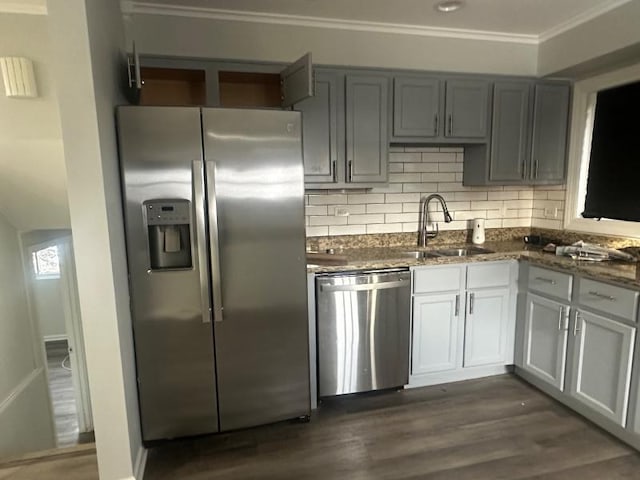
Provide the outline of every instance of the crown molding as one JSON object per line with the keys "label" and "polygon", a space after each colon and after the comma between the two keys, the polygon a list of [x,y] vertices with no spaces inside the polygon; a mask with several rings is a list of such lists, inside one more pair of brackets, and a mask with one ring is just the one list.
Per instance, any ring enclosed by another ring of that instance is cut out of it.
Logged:
{"label": "crown molding", "polygon": [[0,1],[0,13],[26,14],[35,15],[47,15],[47,8],[45,3],[44,5],[26,4],[18,1],[12,2],[8,2]]}
{"label": "crown molding", "polygon": [[596,6],[577,15],[572,18],[571,19],[543,32],[539,36],[539,43],[542,43],[552,38],[598,17],[623,5],[631,2],[633,0],[612,0],[605,4]]}
{"label": "crown molding", "polygon": [[129,0],[121,0],[121,6],[123,14],[146,14],[198,18],[231,21],[309,27],[357,31],[439,37],[516,43],[538,45],[538,35],[513,34],[462,29],[455,29],[399,24],[336,19],[291,15],[195,7],[171,5]]}

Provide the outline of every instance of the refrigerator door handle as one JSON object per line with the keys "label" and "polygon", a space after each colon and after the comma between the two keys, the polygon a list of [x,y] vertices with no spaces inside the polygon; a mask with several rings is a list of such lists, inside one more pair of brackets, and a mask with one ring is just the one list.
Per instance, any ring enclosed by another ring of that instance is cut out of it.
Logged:
{"label": "refrigerator door handle", "polygon": [[195,228],[196,245],[198,258],[201,302],[202,308],[202,323],[211,323],[211,308],[208,287],[208,274],[205,219],[204,170],[204,165],[202,161],[192,161],[192,176],[194,195],[194,206],[196,223]]}
{"label": "refrigerator door handle", "polygon": [[223,317],[222,293],[221,284],[220,261],[218,234],[218,224],[217,207],[215,186],[216,166],[215,161],[206,161],[206,171],[208,195],[208,210],[210,249],[211,277],[213,302],[213,317],[215,322],[223,322]]}

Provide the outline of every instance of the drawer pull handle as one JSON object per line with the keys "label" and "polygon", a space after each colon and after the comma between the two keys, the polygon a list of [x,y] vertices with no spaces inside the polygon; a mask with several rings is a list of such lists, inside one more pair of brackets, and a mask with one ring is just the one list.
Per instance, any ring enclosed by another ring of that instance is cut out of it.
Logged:
{"label": "drawer pull handle", "polygon": [[609,295],[600,293],[596,291],[589,291],[588,294],[597,298],[610,301],[616,301],[616,297]]}
{"label": "drawer pull handle", "polygon": [[556,285],[557,282],[555,280],[543,277],[535,277],[536,280],[553,285]]}
{"label": "drawer pull handle", "polygon": [[457,294],[455,300],[455,317],[457,317],[459,316],[460,300],[460,296],[461,295]]}

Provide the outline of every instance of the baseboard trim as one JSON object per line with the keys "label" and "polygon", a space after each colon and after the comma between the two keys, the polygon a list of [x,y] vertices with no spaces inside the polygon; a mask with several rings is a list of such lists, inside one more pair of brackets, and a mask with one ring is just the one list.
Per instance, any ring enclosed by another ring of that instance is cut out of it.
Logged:
{"label": "baseboard trim", "polygon": [[134,467],[134,480],[143,480],[147,460],[148,450],[142,446],[140,446],[136,459]]}
{"label": "baseboard trim", "polygon": [[23,378],[21,382],[11,391],[9,393],[5,399],[0,402],[0,416],[20,395],[39,375],[43,373],[43,368],[39,367],[30,372],[27,376]]}
{"label": "baseboard trim", "polygon": [[508,365],[494,365],[492,366],[486,366],[462,368],[457,370],[418,375],[410,375],[409,384],[404,388],[415,388],[442,384],[474,379],[503,374],[512,372],[513,368]]}
{"label": "baseboard trim", "polygon": [[66,340],[67,342],[69,337],[65,334],[59,334],[57,335],[51,335],[43,336],[43,339],[45,343],[49,342]]}

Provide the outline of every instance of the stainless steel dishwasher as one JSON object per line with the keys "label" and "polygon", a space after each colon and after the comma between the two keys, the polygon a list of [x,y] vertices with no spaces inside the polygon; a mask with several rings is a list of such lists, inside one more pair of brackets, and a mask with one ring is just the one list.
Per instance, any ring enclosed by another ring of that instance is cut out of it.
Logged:
{"label": "stainless steel dishwasher", "polygon": [[410,272],[406,269],[360,271],[316,276],[318,352],[319,397],[375,390],[401,386],[408,383],[409,366],[410,296]]}

